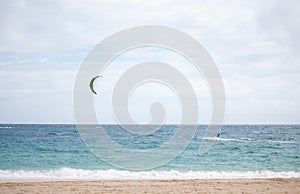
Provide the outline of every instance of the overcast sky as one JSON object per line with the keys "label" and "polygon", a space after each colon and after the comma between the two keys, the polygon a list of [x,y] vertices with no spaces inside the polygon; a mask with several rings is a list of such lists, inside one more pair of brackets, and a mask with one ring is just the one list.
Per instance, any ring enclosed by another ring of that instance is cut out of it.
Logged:
{"label": "overcast sky", "polygon": [[[114,32],[130,27],[142,25],[162,25],[172,27],[185,32],[197,39],[209,52],[217,64],[225,85],[226,97],[226,110],[225,123],[300,123],[300,21],[300,1],[184,1],[177,0],[137,1],[133,0],[119,1],[49,1],[20,1],[0,0],[0,123],[74,123],[72,99],[75,78],[81,63],[89,51],[100,41]],[[168,119],[170,123],[177,121],[179,113],[176,98],[165,96],[161,97],[159,92],[149,99],[149,94],[153,91],[160,91],[162,95],[169,93],[168,89],[151,84],[136,91],[129,103],[129,108],[133,118],[139,122],[146,122],[149,116],[145,112],[149,111],[149,106],[143,106],[152,100],[163,98],[169,108]],[[155,59],[176,64],[180,67],[188,68],[187,62],[169,51],[145,49],[141,49],[125,54],[115,61],[108,70],[108,77],[117,78],[125,67],[119,65]],[[114,123],[113,117],[108,108],[103,110],[100,104],[109,99],[114,82],[108,78],[104,78],[98,85],[97,89],[102,91],[102,97],[98,97],[95,103],[102,115],[100,119],[102,123]],[[192,82],[197,82],[199,87],[198,94],[201,107],[200,123],[208,123],[210,116],[209,94],[205,88],[200,76],[198,80],[191,76]]]}

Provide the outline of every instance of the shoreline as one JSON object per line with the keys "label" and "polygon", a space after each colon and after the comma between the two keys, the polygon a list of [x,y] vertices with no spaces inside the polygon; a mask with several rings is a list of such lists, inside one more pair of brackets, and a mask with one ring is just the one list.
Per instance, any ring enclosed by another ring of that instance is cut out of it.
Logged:
{"label": "shoreline", "polygon": [[0,180],[12,180],[10,181],[19,180],[71,180],[69,179],[76,180],[126,180],[130,179],[133,180],[145,180],[149,179],[151,180],[155,179],[159,180],[170,179],[190,179],[188,180],[195,179],[251,179],[286,178],[300,178],[300,171],[270,171],[266,170],[258,171],[196,171],[188,170],[190,171],[170,170],[159,170],[139,171],[119,170],[113,169],[103,170],[97,169],[93,170],[77,169],[64,167],[59,169],[37,170],[0,170]]}
{"label": "shoreline", "polygon": [[62,180],[4,180],[0,180],[0,187],[1,193],[55,193],[59,192],[70,193],[210,193],[239,193],[243,192],[248,193],[300,193],[300,178],[257,178],[253,179],[178,179],[152,179],[134,180],[130,179],[124,180],[125,179],[119,180],[115,179],[111,180],[92,180],[84,179],[82,180],[78,179],[74,180],[70,179]]}

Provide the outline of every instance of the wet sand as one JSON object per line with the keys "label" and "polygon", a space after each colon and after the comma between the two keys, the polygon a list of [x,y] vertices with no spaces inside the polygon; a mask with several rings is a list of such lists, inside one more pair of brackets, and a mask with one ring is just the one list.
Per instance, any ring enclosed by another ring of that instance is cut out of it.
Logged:
{"label": "wet sand", "polygon": [[134,180],[26,180],[6,181],[4,180],[0,181],[0,193],[300,193],[300,179],[281,179],[278,178],[274,179],[224,179],[208,180],[210,179],[202,180]]}

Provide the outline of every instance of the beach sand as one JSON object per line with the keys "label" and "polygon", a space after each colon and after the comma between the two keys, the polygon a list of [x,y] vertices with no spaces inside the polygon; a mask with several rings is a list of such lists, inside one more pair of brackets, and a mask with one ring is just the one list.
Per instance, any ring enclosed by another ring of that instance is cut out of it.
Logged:
{"label": "beach sand", "polygon": [[228,179],[208,180],[171,180],[35,180],[37,181],[31,180],[25,181],[21,180],[13,181],[0,181],[0,193],[300,193],[300,179],[281,179],[277,178],[275,179]]}

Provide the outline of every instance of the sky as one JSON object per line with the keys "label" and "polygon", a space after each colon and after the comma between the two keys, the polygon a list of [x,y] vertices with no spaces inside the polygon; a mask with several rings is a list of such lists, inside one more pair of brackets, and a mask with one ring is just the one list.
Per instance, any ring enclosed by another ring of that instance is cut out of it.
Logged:
{"label": "sky", "polygon": [[[75,123],[73,112],[73,89],[77,73],[82,62],[95,45],[113,33],[123,29],[143,25],[159,25],[171,27],[183,31],[198,40],[208,51],[216,63],[224,82],[226,97],[226,105],[225,124],[293,124],[300,123],[300,22],[300,1],[257,1],[193,1],[167,0],[141,1],[132,0],[120,1],[96,1],[92,0],[82,1],[52,1],[48,0],[42,1],[17,1],[0,0],[0,123]],[[186,73],[195,85],[199,99],[200,123],[208,123],[211,115],[211,102],[208,90],[202,77],[193,73],[193,68],[181,57],[169,51],[155,48],[142,48],[125,53],[110,64],[107,70],[107,76],[97,83],[97,89],[103,94],[95,97],[95,105],[101,123],[115,123],[110,106],[103,107],[110,102],[113,85],[120,75],[133,64],[149,60],[157,60],[171,63]],[[146,84],[134,92],[128,104],[130,115],[139,123],[147,123],[149,119],[149,107],[154,100],[162,100],[166,106],[167,122],[176,123],[180,117],[180,104],[169,89],[157,84]]]}

